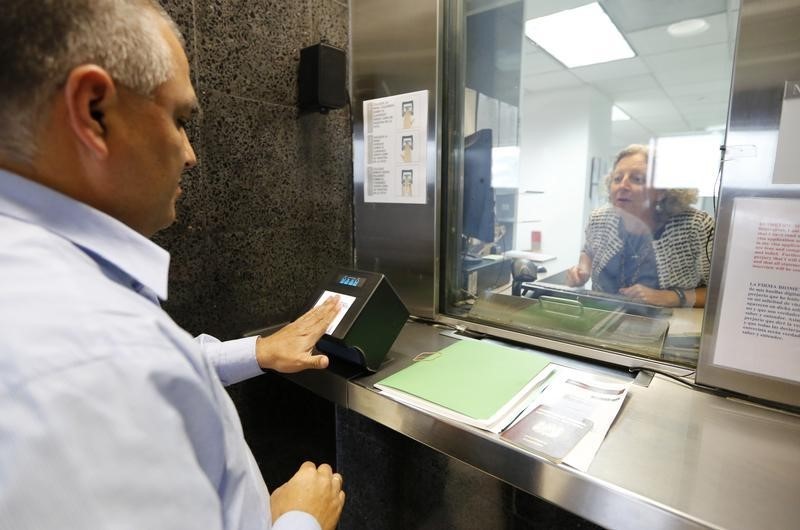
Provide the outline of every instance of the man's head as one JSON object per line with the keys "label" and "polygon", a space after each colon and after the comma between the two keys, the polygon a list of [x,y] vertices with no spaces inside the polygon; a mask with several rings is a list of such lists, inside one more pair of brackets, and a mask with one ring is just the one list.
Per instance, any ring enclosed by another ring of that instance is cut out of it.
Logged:
{"label": "man's head", "polygon": [[0,87],[0,165],[100,209],[148,236],[172,222],[181,172],[196,162],[183,127],[197,104],[179,31],[159,5],[151,0],[4,0],[3,15],[0,19],[0,64],[4,64]]}

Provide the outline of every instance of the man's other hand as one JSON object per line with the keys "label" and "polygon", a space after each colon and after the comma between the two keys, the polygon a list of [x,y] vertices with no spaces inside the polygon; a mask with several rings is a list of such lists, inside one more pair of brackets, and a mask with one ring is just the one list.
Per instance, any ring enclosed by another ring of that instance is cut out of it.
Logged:
{"label": "man's other hand", "polygon": [[270,505],[273,519],[273,523],[284,513],[294,510],[304,511],[315,517],[323,530],[333,530],[336,526],[342,510],[346,495],[342,489],[343,480],[341,475],[333,472],[329,465],[323,464],[318,467],[311,462],[305,462],[290,480],[272,492],[270,499]]}

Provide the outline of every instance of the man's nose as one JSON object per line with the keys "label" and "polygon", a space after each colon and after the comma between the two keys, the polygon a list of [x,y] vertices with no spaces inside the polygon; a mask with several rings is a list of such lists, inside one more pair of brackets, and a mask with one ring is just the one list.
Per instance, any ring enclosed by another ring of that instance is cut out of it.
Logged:
{"label": "man's nose", "polygon": [[185,169],[191,169],[197,165],[197,160],[196,155],[185,131],[183,133],[184,138],[185,160],[184,165]]}

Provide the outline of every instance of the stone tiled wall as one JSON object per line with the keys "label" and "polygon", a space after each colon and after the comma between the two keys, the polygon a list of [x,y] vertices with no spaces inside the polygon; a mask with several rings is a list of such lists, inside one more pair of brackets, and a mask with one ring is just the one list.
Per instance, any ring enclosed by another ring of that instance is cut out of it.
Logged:
{"label": "stone tiled wall", "polygon": [[352,262],[352,174],[349,112],[347,108],[321,114],[300,114],[296,108],[299,49],[323,40],[346,49],[348,42],[348,5],[336,0],[167,0],[162,3],[179,24],[185,36],[195,86],[202,109],[188,132],[200,164],[183,178],[177,222],[155,238],[172,253],[170,296],[165,308],[191,333],[207,332],[222,338],[236,338],[244,332],[292,319],[298,315],[311,292],[332,265],[349,266]]}
{"label": "stone tiled wall", "polygon": [[[164,307],[178,323],[193,334],[210,333],[222,339],[239,338],[244,332],[291,320],[299,315],[310,294],[332,265],[352,265],[352,176],[349,108],[322,114],[300,114],[296,108],[299,49],[323,41],[347,49],[349,14],[347,1],[329,0],[161,0],[184,34],[194,83],[202,109],[188,131],[200,164],[184,176],[176,223],[154,239],[171,252],[169,299]],[[288,479],[305,459],[332,462],[335,458],[334,406],[271,373],[228,388],[239,410],[246,436],[270,488]]]}

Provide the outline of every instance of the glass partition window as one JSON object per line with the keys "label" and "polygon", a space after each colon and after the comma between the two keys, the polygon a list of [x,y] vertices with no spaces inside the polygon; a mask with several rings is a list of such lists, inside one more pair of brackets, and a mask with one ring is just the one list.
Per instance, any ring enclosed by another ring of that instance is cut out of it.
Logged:
{"label": "glass partition window", "polygon": [[463,0],[459,10],[464,17],[450,22],[461,29],[457,56],[446,59],[463,66],[463,85],[446,86],[446,94],[463,100],[463,115],[453,121],[459,140],[449,148],[451,222],[446,270],[445,313],[489,325],[592,347],[689,365],[696,363],[714,233],[714,209],[731,83],[738,0],[676,0],[662,3],[643,0],[537,0],[515,1]]}

